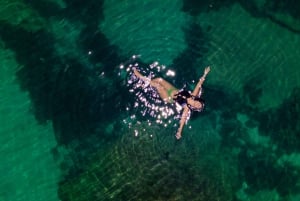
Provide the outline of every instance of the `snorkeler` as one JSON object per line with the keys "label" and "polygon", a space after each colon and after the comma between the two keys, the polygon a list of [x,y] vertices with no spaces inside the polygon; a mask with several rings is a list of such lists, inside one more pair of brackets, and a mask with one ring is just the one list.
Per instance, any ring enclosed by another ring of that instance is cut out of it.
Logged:
{"label": "snorkeler", "polygon": [[180,139],[184,125],[189,119],[190,115],[192,111],[196,111],[201,112],[204,108],[204,101],[201,97],[201,93],[202,85],[207,75],[211,71],[209,66],[205,68],[204,73],[198,82],[192,93],[191,93],[184,88],[180,90],[176,88],[171,84],[165,80],[161,78],[157,78],[151,79],[142,75],[136,68],[133,68],[133,71],[136,76],[143,81],[148,85],[148,84],[156,89],[162,99],[166,102],[179,104],[183,109],[180,120],[180,124],[176,134],[176,139]]}

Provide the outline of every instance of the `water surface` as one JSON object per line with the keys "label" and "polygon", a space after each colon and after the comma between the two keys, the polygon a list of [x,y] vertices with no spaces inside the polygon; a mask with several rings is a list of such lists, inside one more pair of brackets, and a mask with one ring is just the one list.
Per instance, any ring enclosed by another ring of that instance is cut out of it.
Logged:
{"label": "water surface", "polygon": [[[218,1],[168,0],[97,1],[91,0],[86,2],[65,0],[26,1],[14,0],[9,3],[1,1],[0,34],[0,95],[0,135],[1,149],[0,200],[24,201],[55,200],[127,200],[204,200],[245,201],[276,200],[294,201],[299,199],[300,155],[299,126],[300,72],[299,68],[300,48],[300,27],[299,6],[292,1],[269,0],[251,1],[234,0]],[[192,88],[206,66],[210,65],[211,69],[203,88],[203,97],[206,101],[206,109],[201,113],[193,113],[179,142],[175,138],[179,114],[174,106],[163,103],[151,87],[145,86],[133,77],[131,69],[134,65],[148,77],[163,77],[175,86]],[[139,59],[132,59],[132,55],[139,55]]]}

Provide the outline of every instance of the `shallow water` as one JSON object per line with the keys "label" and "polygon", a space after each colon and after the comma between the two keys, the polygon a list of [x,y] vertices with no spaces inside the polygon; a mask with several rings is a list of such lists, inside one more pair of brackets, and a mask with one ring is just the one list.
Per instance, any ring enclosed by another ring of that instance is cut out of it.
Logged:
{"label": "shallow water", "polygon": [[[299,6],[291,1],[237,1],[233,0],[219,1],[170,0],[92,1],[87,2],[64,0],[26,1],[14,0],[9,3],[1,2],[0,33],[0,121],[1,162],[0,167],[0,200],[18,201],[45,200],[191,200],[257,201],[264,200],[292,201],[299,200],[300,154],[300,105],[300,72],[299,68],[300,48],[300,25]],[[206,109],[200,113],[193,113],[184,130],[182,139],[178,141],[174,137],[178,124],[179,113],[174,106],[161,101],[154,89],[133,77],[131,69],[133,65],[148,77],[163,77],[179,89],[186,84],[191,90],[207,65],[211,65],[211,70],[204,84],[202,97],[206,100]],[[132,59],[133,55],[138,55],[138,59]]]}

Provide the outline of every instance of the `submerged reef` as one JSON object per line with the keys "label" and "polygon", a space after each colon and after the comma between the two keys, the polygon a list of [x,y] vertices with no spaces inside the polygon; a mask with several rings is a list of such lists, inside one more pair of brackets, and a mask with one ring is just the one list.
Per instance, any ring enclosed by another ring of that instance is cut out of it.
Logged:
{"label": "submerged reef", "polygon": [[[178,142],[171,136],[166,136],[167,132],[153,126],[151,130],[143,131],[143,123],[134,125],[123,132],[123,137],[116,143],[106,151],[99,151],[86,168],[83,173],[71,179],[60,182],[59,194],[60,200],[71,200],[75,201],[86,200],[160,200],[164,201],[173,200],[199,200],[223,201],[233,200],[234,191],[238,182],[236,181],[237,173],[233,162],[227,154],[223,152],[222,154],[212,153],[201,156],[204,153],[199,153],[196,145],[188,144],[193,142],[185,141]],[[133,135],[136,131],[140,132],[137,136]]]}

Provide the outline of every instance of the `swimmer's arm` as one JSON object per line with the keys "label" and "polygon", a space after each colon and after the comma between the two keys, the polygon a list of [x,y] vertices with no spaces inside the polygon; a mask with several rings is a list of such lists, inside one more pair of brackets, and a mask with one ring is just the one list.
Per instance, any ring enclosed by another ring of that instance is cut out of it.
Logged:
{"label": "swimmer's arm", "polygon": [[192,93],[193,96],[198,96],[200,91],[202,87],[202,85],[204,82],[207,75],[210,71],[210,66],[209,66],[205,68],[203,76],[200,78],[195,88],[194,87],[194,91]]}
{"label": "swimmer's arm", "polygon": [[188,107],[186,106],[184,106],[184,109],[181,116],[179,128],[178,129],[176,135],[175,135],[178,140],[181,138],[182,131],[185,124],[189,117],[189,113],[190,111]]}

